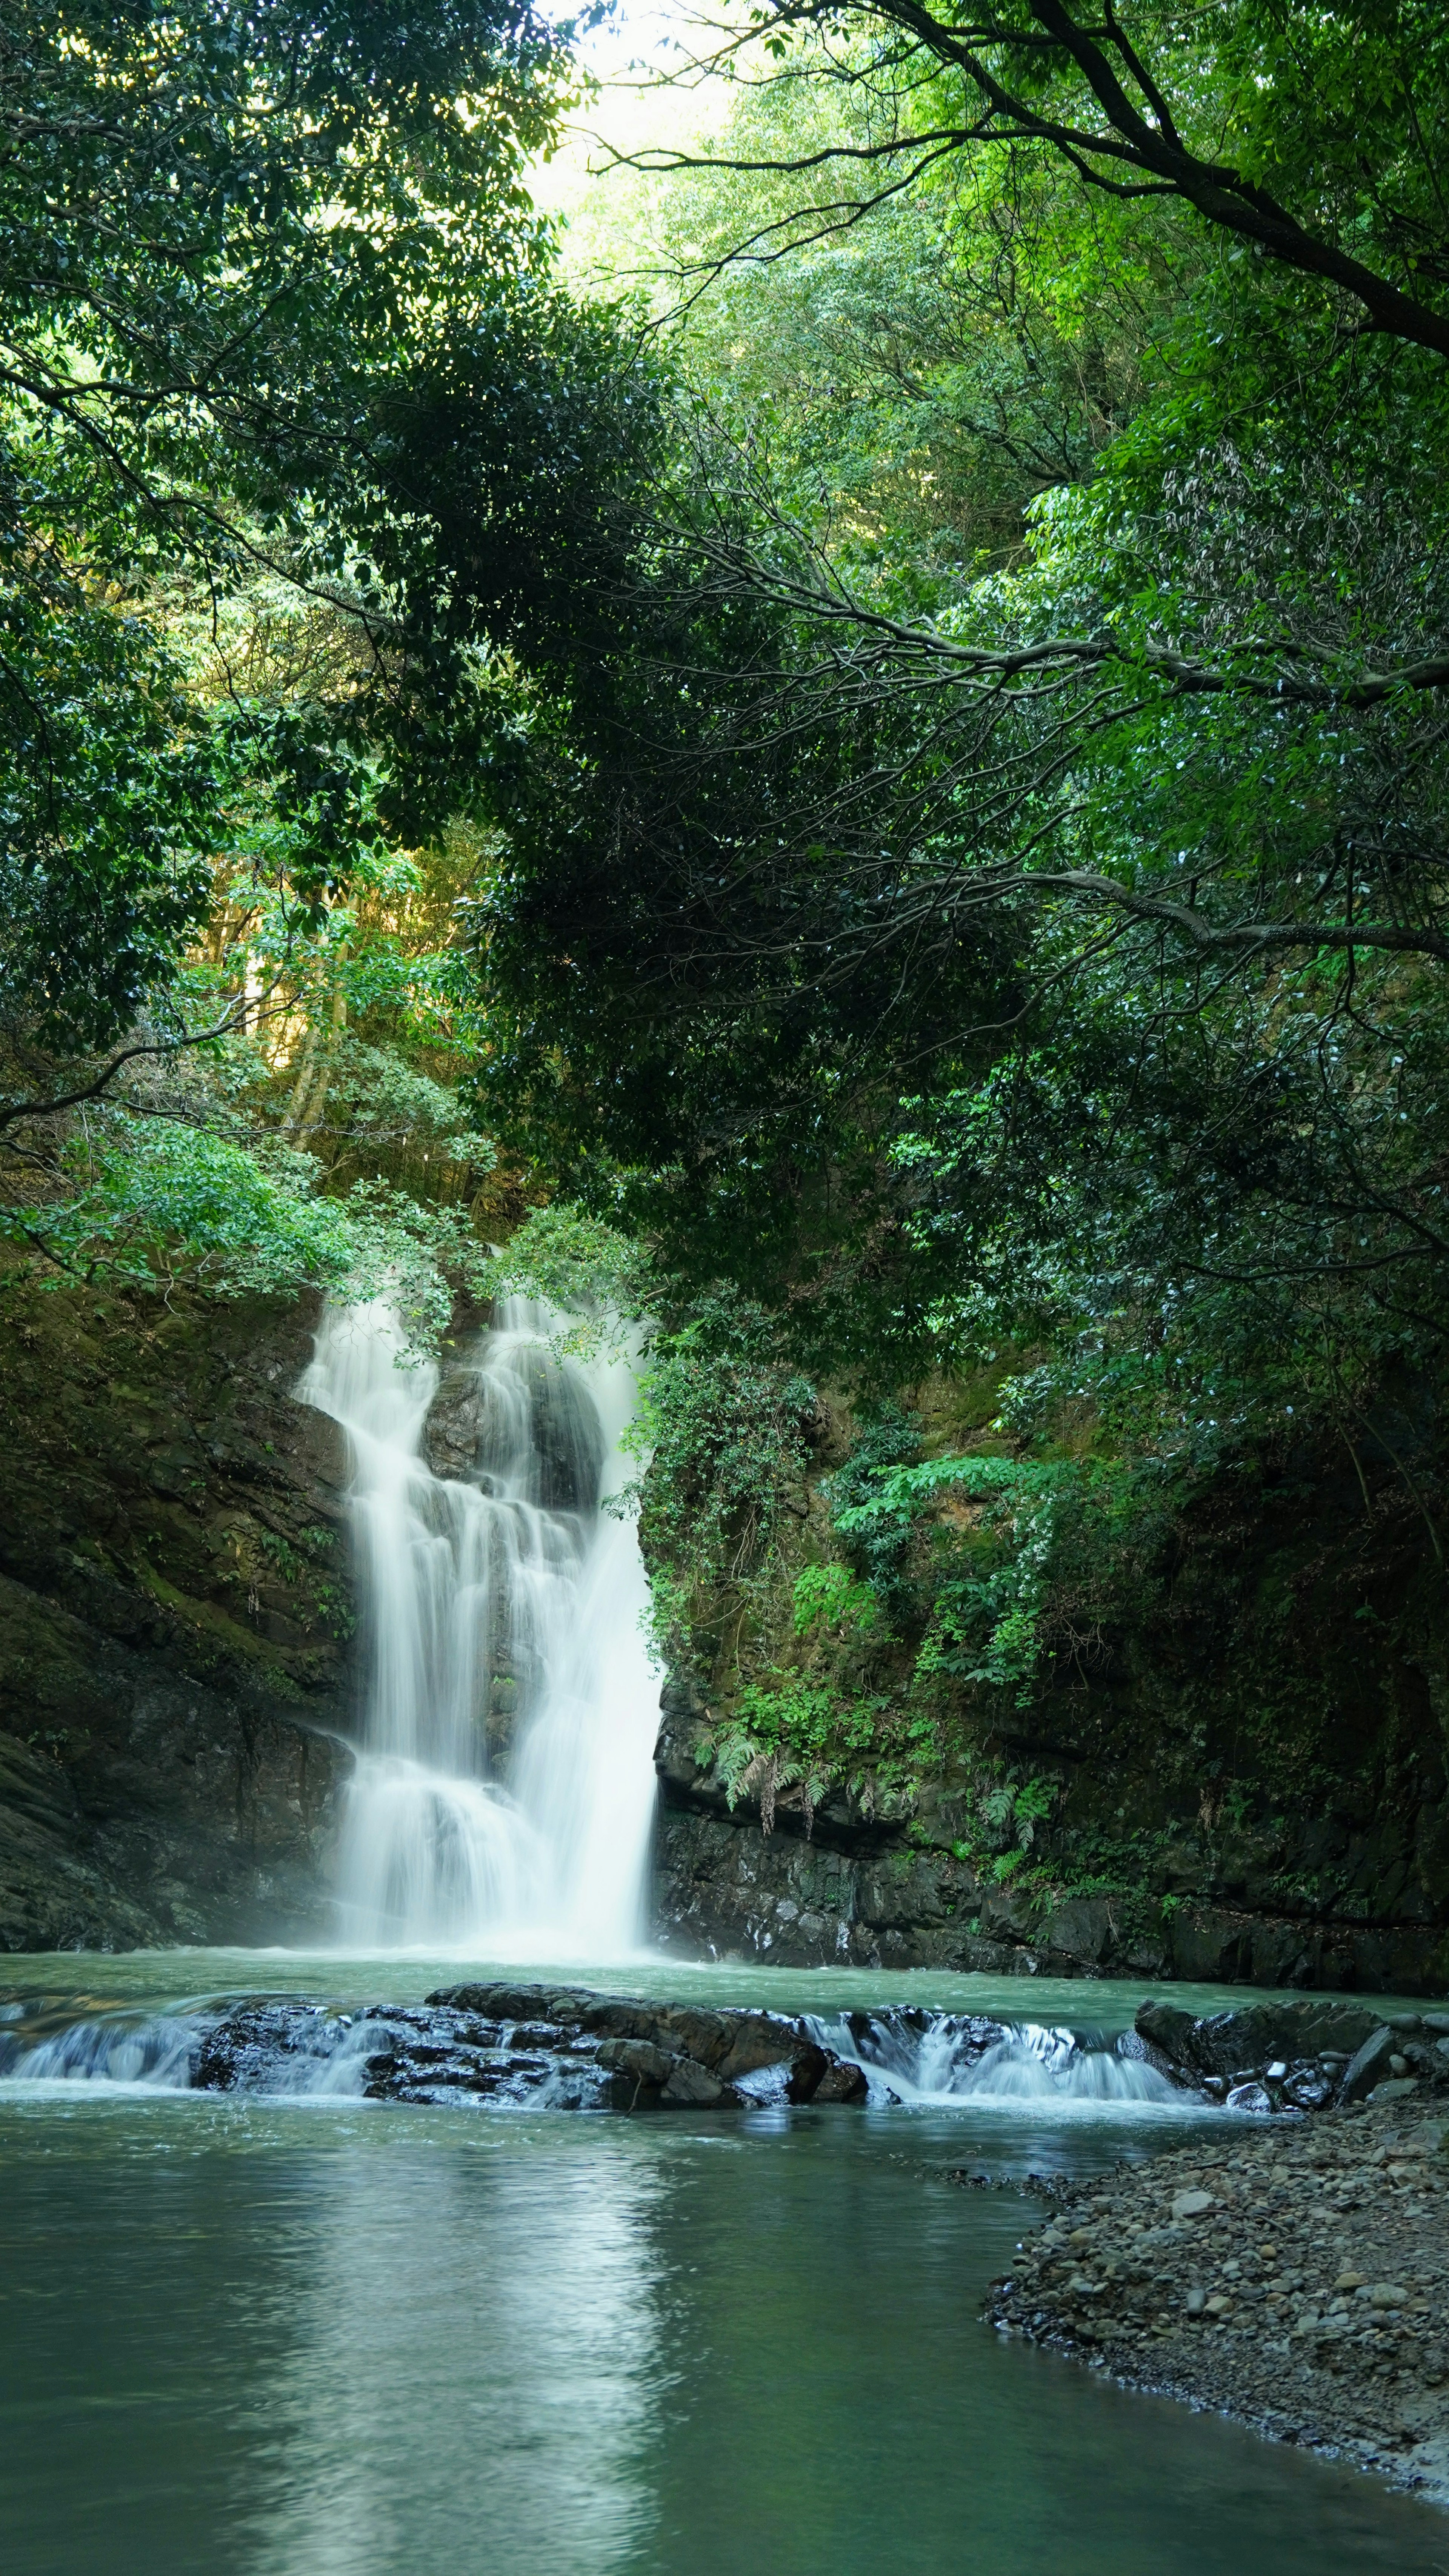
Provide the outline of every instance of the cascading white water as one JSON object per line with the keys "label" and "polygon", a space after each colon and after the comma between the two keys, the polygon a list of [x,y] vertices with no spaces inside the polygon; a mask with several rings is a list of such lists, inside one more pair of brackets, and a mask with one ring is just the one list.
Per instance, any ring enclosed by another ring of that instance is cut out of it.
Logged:
{"label": "cascading white water", "polygon": [[633,1520],[601,1509],[627,1480],[619,1443],[635,1401],[634,1375],[625,1360],[561,1361],[549,1343],[562,1319],[523,1300],[508,1301],[466,1375],[463,1414],[472,1463],[454,1478],[436,1476],[421,1451],[439,1372],[404,1363],[400,1322],[386,1302],[329,1305],[299,1394],[346,1430],[353,1468],[350,1494],[367,1674],[362,1740],[347,1798],[338,1882],[348,1936],[373,1946],[464,1945],[499,1954],[595,1960],[621,1956],[643,1941],[659,1692],[643,1636],[648,1591]]}
{"label": "cascading white water", "polygon": [[1112,2047],[1067,2029],[1030,2024],[997,2024],[980,2017],[888,2012],[830,2019],[811,2015],[809,2027],[823,2046],[862,2067],[874,2099],[924,2105],[963,2104],[1089,2110],[1157,2109],[1182,2117],[1188,2102],[1205,2109],[1200,2097],[1188,2097],[1145,2059],[1130,2033]]}

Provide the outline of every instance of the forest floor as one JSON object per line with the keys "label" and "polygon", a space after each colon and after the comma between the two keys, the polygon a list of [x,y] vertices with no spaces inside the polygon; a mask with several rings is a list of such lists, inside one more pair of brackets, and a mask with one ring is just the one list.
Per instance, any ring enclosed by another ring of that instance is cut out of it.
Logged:
{"label": "forest floor", "polygon": [[1449,2508],[1449,2132],[1442,2118],[1404,2120],[1403,2106],[1360,2107],[1233,2132],[1218,2145],[1186,2148],[1059,2192],[1046,2230],[1022,2244],[1012,2274],[992,2286],[985,2314],[998,2327],[1108,2371],[1125,2385],[1226,2414],[1272,2437],[1349,2461]]}

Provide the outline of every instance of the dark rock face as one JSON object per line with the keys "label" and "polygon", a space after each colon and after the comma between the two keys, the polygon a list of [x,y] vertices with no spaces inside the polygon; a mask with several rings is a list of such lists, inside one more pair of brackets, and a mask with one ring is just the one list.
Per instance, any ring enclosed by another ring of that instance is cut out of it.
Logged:
{"label": "dark rock face", "polygon": [[331,1931],[323,1869],[350,1695],[346,1641],[352,1622],[342,1511],[343,1458],[335,1427],[291,1398],[312,1346],[307,1310],[36,1294],[22,1288],[6,1301],[0,1332],[0,1428],[9,1464],[0,1499],[0,1950],[298,1939]]}
{"label": "dark rock face", "polygon": [[1284,1919],[1221,1906],[1176,1902],[1169,1912],[1148,1890],[1053,1899],[984,1879],[952,1850],[949,1798],[925,1821],[930,1841],[912,1842],[903,1827],[865,1818],[838,1795],[816,1810],[808,1835],[803,1815],[782,1800],[770,1836],[745,1800],[731,1813],[716,1780],[692,1761],[686,1696],[666,1689],[664,1722],[655,1756],[661,1797],[656,1846],[656,1937],[690,1955],[752,1957],[788,1965],[842,1964],[1060,1976],[1118,1976],[1437,1995],[1449,1988],[1449,1938],[1440,1924],[1372,1926]]}
{"label": "dark rock face", "polygon": [[765,2013],[660,2005],[550,1987],[489,1984],[439,1990],[422,2005],[329,2016],[321,2006],[264,2000],[239,2006],[205,2030],[189,2079],[195,2089],[258,2092],[335,2090],[391,2101],[441,2103],[468,2099],[616,2110],[729,2109],[763,2101],[850,2102],[864,2099],[867,2081],[858,2067],[820,2047],[800,2020]]}
{"label": "dark rock face", "polygon": [[[1423,1461],[1426,1491],[1436,1478],[1426,1393],[1403,1390],[1406,1411],[1385,1410],[1351,1462],[1325,1435],[1240,1462],[1176,1509],[1140,1582],[1082,1659],[1062,1652],[1024,1697],[963,1685],[952,1711],[960,1768],[915,1784],[910,1822],[888,1823],[836,1789],[815,1809],[812,1847],[799,1784],[777,1790],[774,1834],[762,1836],[758,1797],[742,1796],[731,1818],[714,1772],[696,1767],[692,1750],[737,1694],[726,1605],[697,1622],[694,1663],[670,1677],[661,1740],[660,1922],[671,1940],[771,1959],[1001,1969],[1390,1993],[1449,1994],[1449,1633],[1437,1541],[1399,1461]],[[845,1455],[849,1427],[831,1398],[805,1485],[804,1553],[826,1559],[841,1552],[821,1481]],[[1028,1844],[1009,1845],[985,1812],[991,1779],[1036,1785],[1046,1796]],[[870,1685],[900,1704],[909,1688],[921,1603],[903,1610],[897,1651],[871,1649]],[[784,1666],[797,1651],[788,1619],[761,1644]],[[934,1424],[954,1444],[960,1426],[940,1415]]]}
{"label": "dark rock face", "polygon": [[788,1965],[846,1964],[1062,1977],[1131,1975],[1213,1982],[1437,1993],[1449,1982],[1438,1937],[1316,1934],[1306,1938],[1302,1927],[1222,1915],[1177,1913],[1155,1941],[1141,1940],[1129,1904],[1111,1898],[1078,1898],[1041,1906],[1024,1892],[984,1884],[946,1848],[912,1848],[901,1831],[819,1811],[808,1840],[800,1818],[782,1810],[770,1837],[743,1802],[733,1816],[707,1777],[692,1782],[683,1756],[661,1738],[661,1803],[656,1842],[655,1915],[657,1937],[689,1955],[752,1957]]}
{"label": "dark rock face", "polygon": [[1311,2111],[1363,2101],[1426,2100],[1449,2093],[1449,2015],[1401,2015],[1386,2023],[1369,2008],[1338,2003],[1262,2004],[1197,2019],[1170,2004],[1149,2000],[1138,2008],[1134,2027],[1147,2055],[1162,2071],[1235,2108],[1260,2112]]}
{"label": "dark rock face", "polygon": [[654,1912],[656,1938],[687,1955],[755,1957],[777,1964],[965,1968],[1003,1974],[1028,1963],[1014,1939],[976,1936],[968,1927],[976,1883],[946,1852],[912,1850],[899,1829],[863,1818],[840,1796],[816,1809],[808,1838],[799,1812],[780,1809],[778,1829],[768,1837],[744,1802],[732,1813],[718,1784],[698,1770],[688,1749],[690,1705],[683,1693],[666,1688],[664,1721],[656,1751],[660,1804],[656,1833]]}

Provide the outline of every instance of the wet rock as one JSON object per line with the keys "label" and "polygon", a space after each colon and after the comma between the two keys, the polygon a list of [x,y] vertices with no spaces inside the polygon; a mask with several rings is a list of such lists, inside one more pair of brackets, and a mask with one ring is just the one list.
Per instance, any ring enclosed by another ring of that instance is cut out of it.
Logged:
{"label": "wet rock", "polygon": [[661,2098],[665,2103],[688,2106],[711,2107],[725,2099],[738,2098],[703,2067],[687,2057],[676,2060],[662,2089]]}
{"label": "wet rock", "polygon": [[662,2090],[673,2072],[677,2062],[647,2040],[604,2040],[597,2052],[597,2063],[609,2070],[633,2079],[640,2085]]}
{"label": "wet rock", "polygon": [[759,2098],[749,2079],[767,2074],[775,2079],[767,2089],[772,2097],[799,2103],[815,2100],[856,2101],[867,2088],[859,2068],[819,2045],[800,2019],[749,2010],[721,2011],[555,1989],[471,1984],[435,1992],[428,2004],[471,2011],[492,2020],[537,2018],[560,2030],[573,2030],[580,2045],[597,2042],[596,2055],[611,2073],[639,2088],[626,2107],[643,2107],[655,2098],[671,2104],[700,2106]]}
{"label": "wet rock", "polygon": [[1134,2036],[1160,2070],[1247,2115],[1318,2112],[1336,2098],[1343,2103],[1368,2098],[1387,2083],[1449,2091],[1449,2063],[1418,2015],[1387,2022],[1370,2008],[1336,2001],[1252,2005],[1198,2018],[1176,2006],[1150,1998],[1137,2011]]}
{"label": "wet rock", "polygon": [[104,1329],[75,1297],[34,1295],[8,1274],[4,1360],[8,1474],[0,1483],[0,1951],[327,1940],[336,1931],[324,1867],[344,1765],[331,1738],[346,1727],[352,1700],[340,1483],[345,1474],[336,1427],[291,1398],[309,1349],[310,1304],[283,1313],[273,1306],[107,1299]]}
{"label": "wet rock", "polygon": [[440,2103],[466,2098],[557,2107],[626,2110],[740,2108],[757,2101],[851,2103],[864,2099],[868,2085],[859,2067],[819,2044],[802,2022],[790,2017],[743,2011],[716,2012],[562,1988],[474,1983],[437,1991],[418,2006],[364,2008],[344,2015],[298,1999],[256,1998],[196,2020],[190,2081],[196,2089],[256,2093],[334,2092],[387,2100]]}
{"label": "wet rock", "polygon": [[1391,2059],[1395,2052],[1393,2032],[1386,2026],[1379,2026],[1358,2048],[1341,2079],[1340,2100],[1349,2102],[1367,2097],[1377,2083],[1389,2077]]}
{"label": "wet rock", "polygon": [[1212,2065],[1200,2063],[1196,2046],[1197,2034],[1202,2026],[1196,2018],[1182,2008],[1149,1998],[1137,2010],[1134,2027],[1138,2036],[1154,2049],[1163,2063],[1192,2074],[1216,2072]]}
{"label": "wet rock", "polygon": [[206,2032],[192,2065],[191,2084],[197,2090],[277,2091],[302,2089],[306,2071],[323,2068],[333,2057],[343,2025],[318,2005],[260,2002],[239,2006]]}
{"label": "wet rock", "polygon": [[1256,2082],[1249,2082],[1233,2087],[1226,2096],[1226,2108],[1242,2115],[1260,2116],[1271,2114],[1274,2108],[1273,2098],[1264,2086]]}
{"label": "wet rock", "polygon": [[864,2100],[868,2091],[867,2080],[860,2067],[847,2061],[837,2060],[828,2066],[815,2090],[813,2098],[818,2103],[857,2103]]}

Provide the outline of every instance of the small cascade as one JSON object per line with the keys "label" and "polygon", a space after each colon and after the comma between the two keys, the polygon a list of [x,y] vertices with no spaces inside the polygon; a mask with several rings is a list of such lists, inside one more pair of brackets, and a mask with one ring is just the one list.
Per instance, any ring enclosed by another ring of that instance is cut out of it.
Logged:
{"label": "small cascade", "polygon": [[1086,2034],[1031,2024],[1004,2024],[986,2017],[906,2010],[876,2014],[857,2012],[810,2023],[821,2044],[861,2066],[876,2101],[918,2104],[1168,2106],[1180,2113],[1191,2098],[1146,2060],[1133,2032],[1110,2044]]}
{"label": "small cascade", "polygon": [[188,2089],[195,2052],[205,2025],[199,2017],[181,2013],[138,2017],[125,2014],[80,2019],[49,2028],[56,2015],[15,2006],[0,2012],[0,2077],[17,2076],[36,2082],[87,2082],[146,2086],[165,2091]]}
{"label": "small cascade", "polygon": [[635,1399],[633,1371],[618,1358],[585,1365],[558,1358],[550,1339],[562,1319],[525,1300],[509,1300],[472,1358],[449,1372],[446,1475],[433,1472],[423,1448],[440,1381],[436,1367],[405,1364],[401,1326],[386,1302],[329,1306],[299,1394],[345,1429],[352,1463],[350,1499],[367,1677],[361,1740],[344,1819],[338,1887],[347,1939],[369,1946],[464,1946],[506,1955],[600,1960],[626,1954],[643,1940],[659,1693],[643,1636],[648,1590],[633,1521],[603,1509],[628,1476],[619,1444]]}
{"label": "small cascade", "polygon": [[[1134,2039],[913,2008],[784,2019],[743,2009],[648,2003],[566,1987],[470,1983],[440,1990],[419,2004],[331,2004],[285,1995],[190,2001],[164,2013],[86,2010],[73,2017],[46,1997],[0,2008],[0,2081],[116,2085],[162,2091],[223,2091],[267,2097],[424,2102],[469,2107],[637,2108],[641,2099],[688,2109],[856,2099],[841,2074],[858,2066],[876,2108],[945,2110],[1004,2119],[1234,2118],[1235,2112],[1174,2083],[1134,2050]],[[733,2071],[715,2081],[701,2061],[666,2079],[677,2043],[725,2053]],[[824,2090],[814,2050],[823,2051],[829,2070]],[[802,2043],[807,2064],[795,2084]]]}

